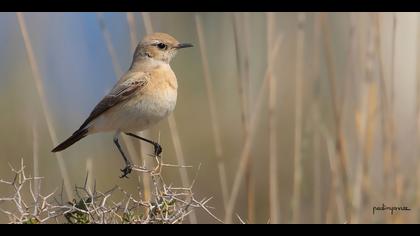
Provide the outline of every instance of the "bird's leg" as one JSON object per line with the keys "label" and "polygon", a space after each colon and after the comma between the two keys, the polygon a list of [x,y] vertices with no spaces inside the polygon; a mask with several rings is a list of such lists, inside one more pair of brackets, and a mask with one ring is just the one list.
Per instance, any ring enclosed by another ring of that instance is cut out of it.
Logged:
{"label": "bird's leg", "polygon": [[162,148],[160,144],[151,140],[149,140],[145,138],[139,136],[132,133],[125,133],[125,134],[136,138],[149,143],[153,145],[154,147],[154,154],[155,156],[159,156],[162,152]]}
{"label": "bird's leg", "polygon": [[116,133],[113,140],[115,144],[120,152],[124,160],[125,164],[126,165],[124,169],[122,169],[120,170],[124,173],[120,176],[120,178],[124,178],[124,177],[128,178],[128,174],[130,174],[132,170],[132,165],[131,163],[125,155],[119,143],[118,138],[119,133]]}

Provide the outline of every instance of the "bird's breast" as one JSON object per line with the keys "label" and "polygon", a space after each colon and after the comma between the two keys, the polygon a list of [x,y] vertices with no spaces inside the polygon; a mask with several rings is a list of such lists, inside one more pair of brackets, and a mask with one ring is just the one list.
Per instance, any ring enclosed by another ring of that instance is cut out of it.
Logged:
{"label": "bird's breast", "polygon": [[130,126],[134,130],[142,130],[147,128],[165,118],[175,109],[177,98],[177,89],[168,83],[162,83],[158,84],[147,84],[152,86],[142,91],[142,93],[138,94],[136,99],[130,99],[134,103],[126,104],[126,111],[131,114],[128,116],[132,117],[131,121],[126,124],[126,126]]}
{"label": "bird's breast", "polygon": [[171,112],[175,109],[177,98],[177,90],[169,86],[162,86],[161,88],[156,90],[152,92],[142,94],[140,99],[136,100],[139,102],[136,105],[137,109],[141,111],[139,112],[148,114],[157,118],[162,118],[167,116]]}
{"label": "bird's breast", "polygon": [[103,119],[98,120],[96,125],[98,130],[113,130],[118,129],[124,132],[132,132],[145,130],[166,117],[175,109],[177,98],[177,83],[176,78],[172,71],[160,70],[162,71],[151,73],[150,79],[138,93],[129,99],[123,102],[104,114]]}
{"label": "bird's breast", "polygon": [[175,107],[177,98],[177,83],[175,75],[170,68],[167,70],[163,69],[152,72],[150,80],[144,89],[140,92],[138,101],[140,101],[138,105],[139,109],[149,111],[151,116],[162,117],[166,117],[169,113],[173,111]]}

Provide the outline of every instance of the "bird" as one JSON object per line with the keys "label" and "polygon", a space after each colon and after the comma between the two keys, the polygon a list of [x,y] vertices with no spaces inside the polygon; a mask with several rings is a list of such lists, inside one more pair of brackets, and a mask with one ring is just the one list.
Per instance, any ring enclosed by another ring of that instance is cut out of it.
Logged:
{"label": "bird", "polygon": [[171,68],[170,63],[177,53],[179,49],[194,47],[189,43],[181,43],[172,36],[165,33],[157,32],[145,36],[137,45],[133,55],[132,63],[128,70],[116,83],[107,95],[106,94],[94,108],[88,117],[76,131],[67,139],[55,147],[51,152],[59,152],[67,148],[88,135],[104,132],[114,132],[113,141],[125,162],[125,167],[121,169],[122,173],[121,178],[126,177],[131,173],[133,166],[131,162],[127,157],[121,147],[119,142],[119,138],[122,133],[131,137],[139,139],[153,145],[154,149],[154,155],[159,156],[162,151],[162,146],[158,143],[135,134],[133,133],[145,130],[156,124],[174,111],[177,99],[177,91],[178,85],[176,76]]}

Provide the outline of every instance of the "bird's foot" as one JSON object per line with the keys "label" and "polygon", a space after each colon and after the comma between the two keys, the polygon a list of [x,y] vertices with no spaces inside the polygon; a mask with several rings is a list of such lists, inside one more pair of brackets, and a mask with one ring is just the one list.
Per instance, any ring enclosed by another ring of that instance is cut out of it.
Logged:
{"label": "bird's foot", "polygon": [[162,152],[162,148],[160,144],[156,143],[154,143],[154,155],[160,157],[160,155]]}
{"label": "bird's foot", "polygon": [[154,150],[153,154],[147,154],[148,156],[153,157],[157,157],[161,158],[160,154],[162,153],[162,149],[161,145],[160,145],[157,143],[153,143],[154,147]]}
{"label": "bird's foot", "polygon": [[128,178],[128,174],[130,174],[132,170],[133,167],[132,164],[128,163],[124,169],[120,169],[122,170],[120,171],[124,173],[119,177],[122,178]]}

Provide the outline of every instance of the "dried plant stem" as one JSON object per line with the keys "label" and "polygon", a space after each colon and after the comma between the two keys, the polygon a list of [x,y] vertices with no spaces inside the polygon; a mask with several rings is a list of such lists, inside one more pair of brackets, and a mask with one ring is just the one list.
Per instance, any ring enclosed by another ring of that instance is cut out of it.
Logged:
{"label": "dried plant stem", "polygon": [[[129,27],[130,37],[130,41],[131,49],[133,54],[138,42],[137,37],[137,29],[135,19],[135,17],[133,13],[127,12],[126,17],[127,15],[127,22]],[[151,158],[147,157],[147,153],[152,153],[151,146],[143,142],[139,142],[140,144],[140,150],[141,156],[140,160],[146,167],[150,167],[152,165],[151,162]],[[142,181],[145,188],[145,200],[148,201],[151,199],[151,187],[152,189],[151,183],[151,179],[149,175],[143,175]],[[138,135],[142,137],[147,136],[145,137],[150,136],[150,132],[148,130],[144,130],[146,131],[138,132]],[[134,151],[134,147],[132,147],[133,149]]]}
{"label": "dried plant stem", "polygon": [[[251,91],[250,80],[250,48],[252,47],[250,41],[250,34],[249,30],[250,26],[249,21],[249,13],[243,11],[242,16],[243,35],[242,39],[243,43],[242,51],[243,65],[242,69],[243,79],[243,85],[245,101],[245,111],[246,117],[245,116],[246,123],[246,127],[244,124],[243,131],[248,132],[249,121],[250,117],[249,107],[250,107],[253,101],[250,95]],[[255,223],[255,174],[251,170],[253,160],[256,156],[251,154],[251,156],[248,162],[246,174],[247,196],[248,219],[249,223]]]}
{"label": "dried plant stem", "polygon": [[129,26],[130,39],[130,43],[132,52],[134,52],[135,49],[137,44],[137,29],[136,24],[135,17],[134,13],[130,12],[127,12],[126,16],[127,18],[127,22]]}
{"label": "dried plant stem", "polygon": [[217,118],[218,114],[216,108],[212,82],[209,66],[204,34],[200,17],[196,13],[195,18],[196,26],[200,49],[202,65],[204,73],[204,77],[206,89],[210,111],[210,115],[214,141],[216,153],[216,159],[218,163],[218,168],[224,206],[225,210],[227,206],[228,194],[228,189],[226,177],[226,173],[225,166],[223,160],[223,152],[221,140],[220,130],[220,126]]}
{"label": "dried plant stem", "polygon": [[[250,38],[249,31],[249,24],[247,21],[249,13],[243,12],[245,13],[241,13],[242,19],[242,26],[243,30],[242,35],[242,57],[242,61],[243,65],[241,69],[243,78],[242,79],[243,89],[245,100],[245,108],[244,112],[246,117],[245,118],[246,124],[243,125],[244,132],[248,132],[249,121],[250,117],[249,107],[250,107],[252,101],[249,95],[251,91],[250,82],[250,64],[249,66],[250,57],[249,50],[251,46],[249,42]],[[246,176],[247,196],[248,222],[251,223],[255,223],[255,197],[255,175],[253,171],[252,173],[253,160],[255,156],[250,153],[251,156],[247,164]]]}
{"label": "dried plant stem", "polygon": [[[185,161],[184,155],[183,153],[175,118],[172,113],[168,118],[168,123],[170,130],[171,138],[174,146],[176,158],[181,165],[184,165]],[[142,18],[145,25],[146,33],[149,34],[153,32],[153,28],[151,19],[149,14],[143,12],[142,14]],[[180,176],[181,176],[181,180],[184,186],[189,186],[190,184],[189,177],[188,179],[188,174],[185,168],[179,168]],[[197,223],[197,217],[194,211],[193,211],[188,215],[190,222],[190,223],[195,224]]]}
{"label": "dried plant stem", "polygon": [[390,105],[392,106],[394,105],[395,93],[395,88],[394,90],[395,82],[395,54],[396,42],[396,38],[397,18],[397,13],[393,12],[395,13],[392,13],[392,43],[391,48],[392,46],[391,53],[391,68],[390,66],[391,71],[390,76],[391,74],[390,86],[391,84],[390,94],[390,98],[391,102]]}
{"label": "dried plant stem", "polygon": [[414,221],[418,223],[420,220],[420,159],[417,160],[416,177],[416,191],[415,196],[416,194],[416,200],[415,204],[416,210],[415,215],[416,217]]}
{"label": "dried plant stem", "polygon": [[302,88],[304,73],[304,46],[305,34],[304,30],[305,18],[305,13],[298,13],[297,40],[296,68],[295,101],[295,118],[294,141],[294,180],[293,185],[292,220],[293,223],[299,223],[300,219],[301,193],[302,171],[301,149],[302,135],[302,108],[303,86]]}
{"label": "dried plant stem", "polygon": [[311,95],[313,96],[312,101],[312,115],[313,127],[315,127],[313,130],[313,144],[314,162],[313,166],[314,176],[314,186],[313,190],[314,198],[314,206],[313,217],[314,223],[320,224],[322,215],[321,206],[322,202],[321,195],[322,188],[321,179],[321,160],[321,140],[320,129],[318,128],[320,124],[320,115],[319,94],[315,92],[315,89],[320,80],[320,33],[321,29],[320,20],[320,13],[314,15],[315,20],[313,25],[314,37],[312,51],[313,49],[312,74],[313,78],[312,83],[312,91]]}
{"label": "dried plant stem", "polygon": [[97,16],[101,31],[104,37],[107,49],[109,53],[111,58],[114,71],[117,79],[122,75],[122,71],[116,54],[115,49],[113,46],[110,33],[107,27],[106,26],[104,18],[103,13],[97,13]]}
{"label": "dried plant stem", "polygon": [[[322,192],[321,175],[321,160],[322,162],[321,155],[321,138],[320,133],[318,129],[316,129],[313,135],[313,140],[314,162],[313,168],[314,174],[314,188],[313,192],[314,196],[314,204],[313,219],[315,224],[320,224],[321,222],[321,213],[322,215],[321,207],[322,201],[321,196],[322,198],[321,190]],[[319,124],[319,118],[314,118],[314,126],[320,125]],[[314,117],[319,117],[319,116],[318,112],[315,112]]]}
{"label": "dried plant stem", "polygon": [[[361,88],[360,83],[354,84],[355,78],[360,78],[362,74],[355,74],[361,70],[357,70],[360,66],[356,62],[357,50],[357,40],[356,36],[357,30],[357,13],[349,13],[350,22],[349,37],[350,37],[349,42],[348,50],[346,54],[348,55],[346,66],[347,80],[345,92],[344,99],[347,99],[342,104],[349,103],[350,109],[350,114],[354,114],[354,117],[356,132],[355,138],[357,143],[355,157],[357,158],[355,172],[355,176],[352,188],[351,215],[352,223],[358,222],[360,218],[359,216],[361,211],[362,197],[361,192],[362,194],[363,166],[363,155],[361,154],[361,150],[364,143],[363,134],[365,125],[360,122],[365,120],[365,110],[360,111],[355,104],[353,96],[345,96],[354,92],[350,88]],[[360,80],[356,82],[363,81],[364,80]]]}
{"label": "dried plant stem", "polygon": [[[327,206],[325,219],[325,223],[328,224],[332,224],[333,222],[334,212],[336,204],[333,203],[337,202],[334,200],[334,191],[333,184],[331,183],[329,187],[328,195]],[[333,178],[332,176],[331,178]],[[330,181],[332,182],[334,181]]]}
{"label": "dried plant stem", "polygon": [[268,62],[267,69],[264,76],[264,79],[257,95],[255,103],[255,107],[250,120],[249,131],[248,135],[245,136],[245,140],[240,157],[240,160],[237,172],[236,172],[234,181],[231,193],[229,197],[228,206],[225,213],[225,223],[232,223],[232,219],[234,208],[239,192],[241,182],[245,173],[247,163],[249,158],[249,154],[254,136],[255,131],[257,123],[260,113],[260,109],[265,90],[268,85],[269,78],[271,74],[271,71],[275,61],[275,57],[280,46],[282,41],[281,35],[276,37],[276,40],[273,47],[273,52],[272,57]]}
{"label": "dried plant stem", "polygon": [[243,14],[242,12],[243,32],[243,64],[243,70],[244,90],[246,101],[246,119],[249,120],[249,107],[251,103],[250,92],[251,88],[250,83],[250,50],[251,46],[250,41],[250,34],[249,30],[250,26],[249,21],[249,13],[245,12]]}
{"label": "dried plant stem", "polygon": [[[375,125],[376,124],[375,119],[375,115],[378,109],[377,100],[378,95],[376,83],[370,82],[368,85],[368,101],[367,108],[368,108],[366,120],[366,127],[364,135],[363,158],[362,165],[361,170],[362,168],[362,189],[365,194],[363,195],[367,196],[369,191],[371,187],[369,175],[369,163],[372,156],[373,148]],[[367,203],[371,200],[365,199],[364,203],[365,202]],[[358,217],[361,220],[361,211]],[[361,209],[361,204],[359,204],[359,208]]]}
{"label": "dried plant stem", "polygon": [[[97,13],[98,23],[99,21],[100,28],[104,37],[107,49],[110,55],[114,70],[117,81],[122,74],[120,63],[118,61],[115,50],[111,38],[111,36],[107,27],[104,20],[103,13]],[[124,135],[121,136],[121,137],[127,149],[128,154],[131,158],[135,165],[141,166],[141,160],[138,156],[136,152],[135,148],[131,139]],[[151,188],[149,183],[144,179],[142,174],[136,171],[139,183],[143,182],[144,192],[144,200],[146,201],[150,199],[151,195]]]}
{"label": "dried plant stem", "polygon": [[[373,79],[374,49],[374,38],[370,29],[370,35],[367,47],[362,49],[360,61],[361,61],[363,65],[367,65],[363,70],[366,75],[366,80],[362,84],[367,87],[366,102],[365,101],[366,107],[361,108],[367,113],[365,120],[365,126],[363,129],[363,134],[362,159],[361,167],[362,171],[361,202],[370,207],[372,196],[372,190],[369,167],[370,161],[372,158],[374,143],[374,139],[375,129],[378,122],[377,120],[378,106],[378,83]],[[361,212],[357,215],[357,210],[363,206],[360,203],[360,206],[356,205],[356,214],[357,217],[355,222],[370,222],[370,219],[366,218]],[[368,214],[367,217],[371,218],[372,214]]]}
{"label": "dried plant stem", "polygon": [[[34,54],[32,46],[27,29],[26,24],[23,14],[24,13],[18,12],[16,13],[20,29],[23,39],[30,66],[37,91],[38,95],[40,99],[43,113],[47,126],[50,137],[53,145],[57,145],[58,141],[55,130],[53,126],[52,121],[51,114],[48,107],[47,102],[45,91],[38,65]],[[55,153],[58,163],[61,175],[64,181],[64,185],[67,196],[69,200],[73,198],[73,195],[71,189],[71,185],[67,169],[64,162],[63,157],[60,152]]]}
{"label": "dried plant stem", "polygon": [[[177,161],[179,165],[183,166],[185,165],[185,161],[184,154],[181,147],[181,141],[179,137],[178,130],[176,126],[176,124],[175,119],[173,115],[168,116],[168,122],[170,129],[174,131],[175,132],[171,132],[172,138],[173,143],[177,159]],[[186,187],[190,186],[190,181],[188,177],[188,175],[186,171],[182,171],[181,173],[180,171],[182,184],[186,189]]]}
{"label": "dried plant stem", "polygon": [[341,181],[343,185],[344,190],[345,204],[345,213],[347,222],[351,222],[351,196],[351,191],[348,180],[347,161],[345,145],[345,137],[341,125],[341,114],[339,100],[336,90],[336,85],[335,70],[334,61],[332,57],[331,40],[330,31],[329,27],[326,13],[321,13],[321,20],[322,29],[324,36],[323,38],[326,62],[327,66],[327,71],[330,90],[331,96],[332,107],[334,115],[335,124],[336,140],[336,152],[338,156],[340,161],[340,165],[339,172],[341,175]]}
{"label": "dried plant stem", "polygon": [[[245,137],[249,131],[249,101],[248,97],[249,83],[249,65],[245,64],[246,63],[243,51],[246,47],[243,40],[238,40],[243,38],[241,32],[245,30],[244,27],[244,21],[241,21],[241,13],[232,13],[233,21],[236,58],[238,74],[238,92],[240,97],[241,107],[241,119],[242,129]],[[248,223],[255,223],[255,195],[254,176],[252,170],[252,158],[251,156],[246,164],[245,179],[247,199]]]}
{"label": "dried plant stem", "polygon": [[147,12],[141,12],[141,16],[143,20],[144,25],[146,33],[149,34],[150,34],[154,31],[153,30],[150,14]]}
{"label": "dried plant stem", "polygon": [[85,186],[86,184],[86,189],[91,192],[94,191],[94,179],[92,177],[94,176],[93,171],[93,161],[91,157],[87,157],[89,158],[86,158],[86,171],[87,175],[86,180]]}
{"label": "dried plant stem", "polygon": [[[333,138],[328,136],[325,131],[324,133],[327,147],[330,166],[331,171],[332,175],[332,181],[333,187],[332,187],[335,193],[336,198],[335,199],[338,218],[338,223],[348,223],[345,219],[345,199],[342,193],[343,193],[339,183],[339,173],[338,175],[339,169],[336,160],[337,160],[336,153],[337,149],[335,147]],[[330,199],[332,203],[335,200],[331,199]]]}
{"label": "dried plant stem", "polygon": [[[360,108],[355,114],[356,127],[359,132],[358,141],[359,145],[361,148],[361,156],[357,163],[357,171],[353,193],[353,202],[352,223],[366,222],[363,218],[363,206],[365,205],[369,206],[370,199],[367,198],[370,189],[369,168],[369,162],[372,156],[374,136],[376,124],[376,114],[378,110],[377,105],[377,84],[372,77],[372,67],[366,66],[365,68],[361,68],[362,73],[366,74],[366,77],[363,77],[360,84],[360,88],[367,87],[367,93],[361,94],[362,98],[362,102]],[[360,65],[372,65],[373,63],[372,58],[367,50],[360,45]],[[365,55],[369,55],[368,60],[367,61]]]}
{"label": "dried plant stem", "polygon": [[[277,139],[276,134],[277,126],[276,122],[277,118],[277,85],[275,76],[273,71],[269,76],[269,80],[268,101],[268,107],[269,111],[268,120],[269,128],[268,132],[269,138],[269,199],[270,219],[270,223],[275,224],[280,223],[279,210],[278,182],[277,167]],[[274,33],[275,23],[275,16],[273,12],[269,13],[266,13],[267,25],[267,62],[272,57],[271,52],[271,47]]]}
{"label": "dried plant stem", "polygon": [[[415,156],[419,157],[420,153],[420,58],[417,57],[416,60],[417,67],[416,72],[416,120],[415,118],[416,124],[416,144],[417,146],[415,150]],[[416,180],[416,213],[415,215],[414,222],[420,222],[420,159],[417,159]],[[417,55],[420,55],[420,30],[418,30],[417,33]],[[417,23],[418,27],[419,23]]]}
{"label": "dried plant stem", "polygon": [[[185,164],[185,160],[180,141],[180,139],[177,128],[175,119],[173,114],[171,114],[168,118],[168,122],[171,132],[171,136],[173,143],[177,160],[179,164],[179,165],[184,166]],[[185,168],[179,168],[183,187],[188,187],[192,184],[191,183],[189,179],[188,174]],[[194,210],[189,215],[189,217],[190,223],[195,224],[197,223],[197,217]]]}
{"label": "dried plant stem", "polygon": [[391,160],[394,171],[394,180],[393,187],[392,191],[396,193],[395,201],[399,202],[401,200],[403,191],[400,191],[402,186],[399,185],[399,180],[402,180],[402,176],[400,170],[400,159],[397,155],[396,145],[396,135],[397,129],[395,118],[396,113],[395,112],[395,63],[396,57],[395,57],[397,29],[397,13],[393,12],[392,15],[393,20],[392,31],[392,56],[390,88],[390,99],[389,103],[390,107],[390,115],[389,119],[390,124],[391,138],[390,150],[391,154]]}
{"label": "dried plant stem", "polygon": [[238,90],[240,98],[241,104],[241,114],[242,126],[244,131],[247,132],[248,126],[248,119],[247,121],[248,115],[248,110],[246,94],[244,86],[244,81],[245,83],[244,76],[244,72],[243,68],[241,52],[243,47],[240,39],[241,37],[240,33],[241,25],[240,17],[239,13],[233,13],[233,22],[234,32],[235,48],[237,65],[238,75]]}
{"label": "dried plant stem", "polygon": [[[75,186],[75,199],[71,201],[65,201],[60,193],[55,191],[46,195],[40,193],[38,198],[35,194],[33,182],[36,178],[41,181],[42,177],[27,177],[24,164],[22,159],[20,168],[11,168],[13,175],[10,180],[0,179],[0,184],[10,190],[7,194],[2,192],[0,196],[0,202],[8,205],[9,210],[0,209],[0,214],[9,218],[9,223],[24,224],[66,223],[71,224],[168,224],[183,223],[187,215],[192,213],[192,209],[200,209],[216,221],[224,223],[209,210],[208,202],[213,198],[205,198],[201,200],[195,199],[192,189],[192,185],[188,187],[176,187],[166,184],[161,172],[157,173],[148,172],[152,179],[154,188],[151,200],[147,202],[141,199],[143,194],[139,185],[134,194],[117,186],[105,192],[98,192],[95,184],[93,188],[89,187],[89,175],[86,176],[83,186]],[[158,161],[164,166],[172,166]]]}
{"label": "dried plant stem", "polygon": [[[40,182],[38,178],[40,176],[39,167],[39,143],[38,138],[39,136],[37,127],[35,121],[33,124],[32,134],[33,132],[33,159],[34,179],[34,190],[35,200],[35,204],[38,205],[39,196],[40,192]],[[33,214],[37,214],[36,212]]]}
{"label": "dried plant stem", "polygon": [[[398,188],[397,186],[398,182],[393,168],[397,168],[397,166],[392,166],[398,164],[394,154],[395,154],[393,146],[394,146],[394,138],[395,129],[392,108],[393,110],[392,102],[388,93],[388,89],[385,78],[384,64],[382,54],[381,45],[381,33],[380,16],[378,12],[374,15],[376,35],[375,36],[375,50],[378,61],[381,92],[382,127],[383,137],[382,141],[383,143],[384,181],[384,185],[385,187],[384,192],[386,200],[397,200],[395,194]],[[391,222],[397,218],[388,216],[386,221]],[[392,62],[392,66],[394,66],[394,62]]]}

